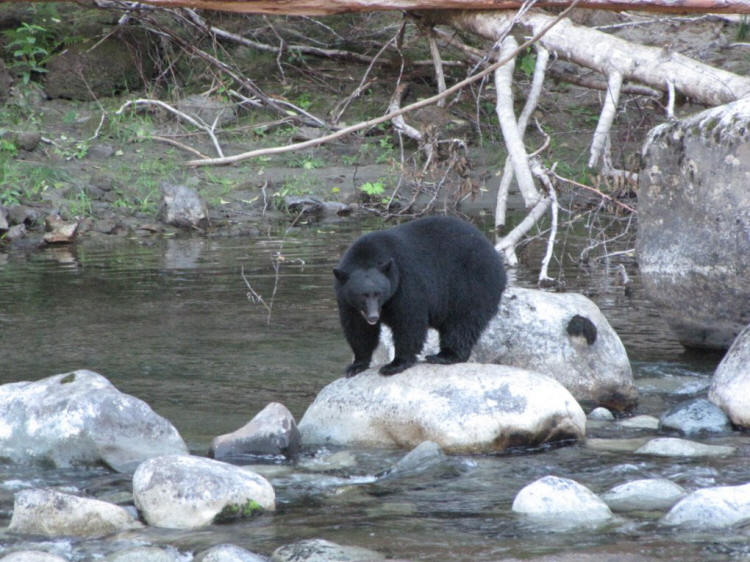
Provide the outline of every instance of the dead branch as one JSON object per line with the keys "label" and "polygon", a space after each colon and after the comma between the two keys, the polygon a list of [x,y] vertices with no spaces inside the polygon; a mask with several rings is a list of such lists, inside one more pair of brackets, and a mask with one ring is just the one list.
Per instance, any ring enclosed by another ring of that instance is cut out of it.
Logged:
{"label": "dead branch", "polygon": [[597,164],[602,155],[615,116],[620,94],[622,83],[622,74],[616,70],[609,73],[608,80],[608,86],[599,120],[593,136],[588,164],[589,167],[594,168]]}

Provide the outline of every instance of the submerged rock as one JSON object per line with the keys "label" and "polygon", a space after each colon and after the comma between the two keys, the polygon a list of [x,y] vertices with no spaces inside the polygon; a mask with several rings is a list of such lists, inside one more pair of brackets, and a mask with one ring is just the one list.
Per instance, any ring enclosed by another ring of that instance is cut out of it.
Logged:
{"label": "submerged rock", "polygon": [[605,522],[612,518],[613,514],[607,504],[586,487],[573,480],[552,476],[545,476],[526,486],[517,493],[512,505],[513,511],[556,526],[562,526],[597,525]]}
{"label": "submerged rock", "polygon": [[8,553],[0,557],[0,561],[5,562],[67,562],[67,560],[60,556],[43,551],[35,550],[20,550]]}
{"label": "submerged rock", "polygon": [[78,370],[31,382],[10,383],[0,386],[0,426],[4,428],[0,435],[0,450],[4,457],[14,462],[48,462],[60,468],[76,464],[94,464],[102,462],[117,470],[128,470],[141,461],[152,456],[174,453],[187,454],[187,447],[174,426],[168,421],[154,412],[145,402],[119,391],[103,375],[87,370]]}
{"label": "submerged rock", "polygon": [[246,454],[261,455],[282,455],[291,459],[296,458],[299,452],[300,444],[300,435],[293,416],[286,407],[276,401],[268,405],[243,427],[231,433],[222,435],[213,439],[211,446],[210,455],[218,460]]}
{"label": "submerged rock", "polygon": [[708,445],[688,440],[676,438],[661,437],[652,439],[636,450],[635,453],[638,454],[673,457],[692,457],[715,456],[724,456],[733,454],[737,451],[733,446],[712,445]]}
{"label": "submerged rock", "polygon": [[675,430],[684,435],[696,435],[704,433],[725,433],[732,430],[729,420],[722,410],[705,398],[699,398],[680,403],[661,416],[659,426],[663,430]]}
{"label": "submerged rock", "polygon": [[106,557],[104,562],[183,562],[184,559],[174,547],[161,548],[154,546],[140,546],[119,551]]}
{"label": "submerged rock", "polygon": [[656,430],[659,426],[659,419],[654,416],[646,415],[638,415],[631,418],[620,420],[618,423],[621,427],[632,429]]}
{"label": "submerged rock", "polygon": [[535,372],[507,366],[465,363],[452,365],[419,364],[397,375],[384,377],[372,369],[353,377],[338,379],[323,388],[298,424],[304,444],[382,447],[414,447],[426,440],[433,441],[447,453],[470,453],[502,451],[511,447],[534,446],[553,441],[581,439],[585,434],[585,414],[570,393],[557,381]]}
{"label": "submerged rock", "polygon": [[197,554],[194,558],[194,562],[267,562],[268,558],[251,552],[238,546],[230,544],[217,545]]}
{"label": "submerged rock", "polygon": [[742,427],[750,427],[750,324],[739,333],[714,373],[708,395],[709,400],[723,410],[735,425]]}
{"label": "submerged rock", "polygon": [[602,498],[612,511],[630,511],[665,510],[669,508],[686,495],[686,491],[682,487],[667,479],[661,478],[637,480],[618,485],[603,494]]}
{"label": "submerged rock", "polygon": [[321,539],[310,539],[277,548],[272,555],[270,562],[365,562],[385,560],[385,556],[377,552],[357,546],[345,546]]}
{"label": "submerged rock", "polygon": [[15,494],[13,512],[8,529],[12,532],[24,534],[39,535],[47,537],[72,536],[93,538],[108,535],[122,530],[136,528],[141,526],[124,508],[101,500],[85,498],[49,489],[31,489],[21,491]]}
{"label": "submerged rock", "polygon": [[180,455],[170,455],[150,459],[139,465],[133,476],[133,494],[136,507],[141,511],[145,520],[152,526],[179,529],[194,529],[216,522],[252,516],[263,511],[273,511],[275,507],[275,493],[270,483],[258,474],[227,463],[200,457]]}
{"label": "submerged rock", "polygon": [[418,445],[398,461],[385,473],[384,477],[400,477],[410,475],[419,474],[443,464],[446,460],[446,456],[437,444],[431,441],[424,441]]}
{"label": "submerged rock", "polygon": [[[599,309],[589,298],[575,293],[555,293],[509,286],[503,294],[497,315],[492,319],[475,346],[470,358],[471,362],[501,364],[532,370],[554,378],[564,385],[578,401],[605,406],[616,411],[628,410],[636,404],[638,393],[633,381],[630,363],[625,349],[620,339]],[[376,352],[374,362],[383,363],[391,360],[393,355],[392,339],[389,330],[384,330],[380,348]],[[436,353],[439,347],[437,332],[431,329],[422,354]]]}
{"label": "submerged rock", "polygon": [[725,527],[750,520],[750,484],[743,485],[715,487],[698,490],[688,495],[673,507],[661,520],[665,525],[676,525],[692,527],[703,529]]}
{"label": "submerged rock", "polygon": [[663,124],[651,130],[643,149],[643,167],[639,175],[639,213],[636,249],[641,277],[646,294],[655,303],[681,343],[689,347],[726,349],[750,318],[750,239],[750,198],[747,194],[747,179],[750,172],[750,96],[735,102],[710,109],[684,119]]}
{"label": "submerged rock", "polygon": [[50,215],[45,218],[45,233],[43,237],[44,242],[51,244],[60,244],[72,242],[76,235],[79,224],[77,221],[65,221],[57,215]]}

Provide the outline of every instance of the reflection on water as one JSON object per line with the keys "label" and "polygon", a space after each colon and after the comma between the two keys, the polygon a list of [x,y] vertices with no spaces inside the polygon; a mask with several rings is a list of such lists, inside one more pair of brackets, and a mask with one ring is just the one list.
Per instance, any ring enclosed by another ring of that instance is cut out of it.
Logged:
{"label": "reflection on water", "polygon": [[[271,400],[285,403],[298,420],[319,389],[342,374],[351,354],[340,332],[330,271],[348,244],[360,234],[355,225],[305,227],[271,236],[245,239],[183,239],[119,242],[111,246],[90,243],[33,253],[0,254],[0,383],[36,379],[78,368],[97,370],[122,390],[144,400],[176,425],[194,452],[204,455],[213,436],[239,428]],[[484,560],[583,549],[691,559],[720,559],[728,553],[743,553],[741,540],[729,530],[725,535],[709,537],[665,529],[647,517],[619,520],[605,531],[556,534],[527,525],[510,514],[510,505],[519,488],[548,473],[576,479],[599,492],[633,477],[667,477],[689,489],[707,485],[745,482],[750,472],[730,458],[701,461],[643,458],[593,451],[579,445],[527,455],[459,457],[433,471],[400,480],[373,482],[373,475],[384,470],[403,453],[392,451],[355,451],[356,468],[327,475],[277,466],[270,476],[279,497],[279,512],[247,522],[188,532],[147,529],[150,540],[190,551],[227,541],[266,554],[279,545],[312,536],[372,548],[392,556],[426,560]],[[585,272],[573,265],[562,270],[568,289],[586,293],[601,307],[629,351],[643,396],[638,413],[660,414],[672,401],[702,392],[718,358],[685,353],[642,294],[632,258],[623,262],[632,281],[628,295],[616,281],[618,263],[601,264]],[[130,489],[126,477],[98,469],[58,471],[0,465],[0,523],[8,523],[14,490],[33,485],[73,484],[105,498],[110,490]],[[97,541],[69,546],[71,559],[83,559],[103,548]],[[532,259],[532,269],[519,268],[515,284],[534,287],[539,260]],[[249,299],[245,279],[271,310]]]}

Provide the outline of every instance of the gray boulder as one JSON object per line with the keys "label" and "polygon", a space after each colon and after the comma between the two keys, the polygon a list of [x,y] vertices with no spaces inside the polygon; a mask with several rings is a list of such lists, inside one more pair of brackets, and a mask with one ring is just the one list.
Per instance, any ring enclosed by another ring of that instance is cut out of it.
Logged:
{"label": "gray boulder", "polygon": [[661,520],[663,524],[673,526],[683,526],[701,529],[726,527],[750,520],[750,484],[735,486],[726,486],[707,488],[695,491],[687,496],[675,505]]}
{"label": "gray boulder", "polygon": [[705,398],[699,398],[679,403],[661,416],[659,427],[663,430],[673,430],[687,436],[709,433],[723,433],[730,432],[732,428],[728,418],[722,410]]}
{"label": "gray boulder", "polygon": [[86,537],[90,538],[104,536],[123,530],[142,527],[123,507],[99,500],[81,497],[48,489],[29,489],[15,493],[13,511],[8,529],[12,532],[50,537],[69,536]]}
{"label": "gray boulder", "polygon": [[639,176],[639,224],[636,247],[642,281],[647,295],[656,305],[681,342],[688,347],[726,349],[742,328],[750,322],[750,235],[750,199],[747,192],[747,178],[750,173],[750,96],[735,102],[704,111],[686,119],[660,125],[651,131],[643,149],[643,167]]}
{"label": "gray boulder", "polygon": [[[498,313],[490,322],[474,348],[469,361],[507,365],[536,371],[558,380],[579,402],[605,406],[616,411],[628,410],[636,404],[638,393],[634,384],[629,359],[621,341],[597,306],[585,296],[574,293],[553,293],[539,290],[510,287],[503,294]],[[380,345],[374,358],[374,363],[386,363],[394,357],[390,330],[384,330]],[[439,348],[437,332],[431,329],[422,354],[436,353]]]}
{"label": "gray boulder", "polygon": [[618,485],[603,494],[602,499],[612,510],[621,512],[630,511],[663,510],[668,509],[685,496],[686,492],[682,487],[667,479],[661,478],[650,478],[637,480]]}
{"label": "gray boulder", "polygon": [[545,476],[526,486],[517,493],[512,505],[512,511],[556,527],[597,526],[610,520],[614,515],[605,502],[585,486],[573,480],[554,476]]}
{"label": "gray boulder", "polygon": [[187,454],[187,447],[174,426],[168,421],[154,412],[145,402],[119,391],[103,375],[87,370],[78,370],[31,382],[10,383],[0,386],[0,425],[5,429],[0,434],[0,448],[4,457],[14,462],[47,462],[59,467],[65,467],[76,464],[95,464],[103,462],[116,470],[130,470],[139,462],[152,456],[173,453]]}
{"label": "gray boulder", "polygon": [[345,546],[321,539],[309,539],[280,547],[273,552],[270,562],[372,562],[380,560],[385,560],[385,556],[377,552],[357,546]]}
{"label": "gray boulder", "polygon": [[200,457],[180,455],[171,455],[149,459],[139,465],[133,476],[133,493],[135,504],[150,525],[176,529],[194,529],[216,522],[248,517],[261,512],[275,510],[275,493],[270,483],[258,474],[227,463]]}
{"label": "gray boulder", "polygon": [[176,107],[178,110],[200,120],[206,125],[211,126],[215,123],[217,127],[225,126],[236,120],[237,114],[232,104],[217,98],[196,94],[187,97],[177,102]]}
{"label": "gray boulder", "polygon": [[734,424],[741,427],[750,427],[750,325],[747,325],[739,334],[716,369],[712,379],[708,395],[709,400],[721,408],[729,417]]}
{"label": "gray boulder", "polygon": [[159,214],[160,219],[166,223],[181,228],[204,230],[208,225],[208,211],[205,203],[195,190],[183,185],[175,185],[164,183],[161,187],[163,196]]}
{"label": "gray boulder", "polygon": [[371,369],[351,378],[341,378],[324,387],[305,413],[299,425],[303,443],[309,445],[329,445],[412,448],[427,440],[433,441],[447,453],[473,453],[502,451],[514,446],[533,446],[552,441],[581,439],[585,434],[585,414],[573,397],[560,383],[541,374],[513,367],[464,363],[452,365],[419,364],[395,376],[385,377]]}
{"label": "gray boulder", "polygon": [[211,445],[210,456],[219,459],[229,458],[247,454],[258,455],[282,455],[292,459],[298,455],[300,446],[300,435],[294,417],[285,406],[274,401],[268,405],[243,427],[231,433],[222,435],[214,438]]}

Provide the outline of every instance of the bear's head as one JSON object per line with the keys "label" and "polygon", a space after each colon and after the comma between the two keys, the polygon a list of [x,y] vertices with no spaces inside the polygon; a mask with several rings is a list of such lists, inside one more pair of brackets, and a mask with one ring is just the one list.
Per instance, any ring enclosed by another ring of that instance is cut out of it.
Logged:
{"label": "bear's head", "polygon": [[333,270],[336,280],[336,291],[339,298],[359,312],[370,326],[378,323],[382,307],[395,293],[398,283],[398,276],[397,267],[392,258],[384,262],[368,268],[357,268],[349,272],[338,268]]}

